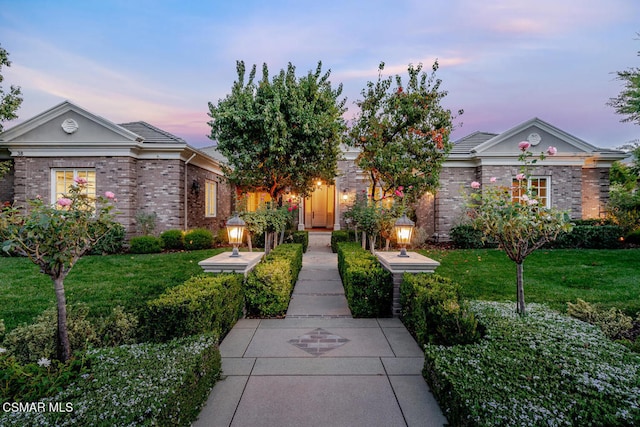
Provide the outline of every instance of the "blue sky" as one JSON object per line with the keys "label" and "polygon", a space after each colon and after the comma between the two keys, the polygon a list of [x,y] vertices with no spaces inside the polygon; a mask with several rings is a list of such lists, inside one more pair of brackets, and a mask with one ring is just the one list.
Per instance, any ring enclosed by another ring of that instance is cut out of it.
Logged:
{"label": "blue sky", "polygon": [[408,63],[421,63],[428,69],[437,57],[441,66],[437,74],[449,94],[442,103],[453,111],[464,109],[452,138],[458,139],[477,130],[498,133],[536,116],[596,146],[613,147],[640,138],[640,126],[622,122],[606,104],[622,87],[613,72],[639,66],[640,1],[634,0],[345,0],[304,1],[136,0],[0,0],[0,44],[10,53],[11,67],[3,69],[5,90],[10,84],[20,85],[25,98],[17,121],[5,125],[6,129],[67,99],[116,123],[143,120],[186,139],[196,147],[210,145],[207,104],[225,97],[236,77],[235,62],[242,59],[249,65],[267,63],[272,75],[292,61],[300,75],[314,68],[320,59],[324,69],[332,69],[331,82],[344,85],[349,119],[357,110],[354,104],[368,80],[376,80],[379,61],[384,61],[389,74],[405,73]]}

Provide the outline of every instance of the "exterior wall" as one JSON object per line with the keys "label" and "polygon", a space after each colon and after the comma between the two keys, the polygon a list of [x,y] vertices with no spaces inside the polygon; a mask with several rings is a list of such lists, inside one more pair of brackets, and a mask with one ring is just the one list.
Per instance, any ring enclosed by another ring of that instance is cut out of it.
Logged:
{"label": "exterior wall", "polygon": [[[212,172],[196,166],[189,164],[187,166],[187,188],[188,220],[186,228],[190,229],[195,228],[205,228],[210,230],[215,234],[218,230],[226,225],[226,221],[232,214],[234,206],[233,205],[234,196],[232,187],[225,178]],[[213,181],[217,183],[217,201],[216,217],[205,217],[205,180]],[[192,185],[195,180],[199,185],[199,191],[192,190]]]}
{"label": "exterior wall", "polygon": [[[13,161],[11,167],[9,171],[4,177],[0,178],[0,206],[6,202],[13,202],[14,198],[14,172]],[[1,161],[5,160],[0,160]]]}
{"label": "exterior wall", "polygon": [[427,193],[419,199],[414,207],[416,216],[416,228],[422,228],[430,238],[436,234],[436,197],[431,193]]}
{"label": "exterior wall", "polygon": [[117,214],[116,219],[126,227],[128,237],[135,231],[135,219],[137,190],[136,189],[136,171],[135,159],[124,157],[51,158],[27,157],[15,157],[14,162],[15,167],[14,180],[15,202],[24,206],[27,200],[32,199],[39,195],[45,200],[51,200],[51,168],[57,168],[80,169],[91,168],[96,170],[96,194],[102,194],[106,191],[111,191],[115,193],[118,200],[116,207]]}
{"label": "exterior wall", "polygon": [[[353,205],[357,194],[368,191],[369,185],[368,177],[358,168],[353,160],[340,160],[338,163],[339,176],[336,180],[337,204],[335,211],[336,218],[335,223],[340,224],[341,229],[347,229],[348,225],[343,218],[343,213]],[[342,197],[346,194],[346,200]]]}
{"label": "exterior wall", "polygon": [[184,162],[179,159],[168,160],[164,159],[150,160],[142,159],[137,161],[137,202],[135,215],[140,213],[157,214],[155,233],[157,234],[170,229],[182,229],[184,222],[183,196],[184,192]]}
{"label": "exterior wall", "polygon": [[465,221],[464,202],[464,198],[461,190],[468,188],[471,182],[479,179],[478,174],[478,169],[475,167],[443,167],[440,174],[440,188],[435,198],[435,216],[434,239],[437,241],[449,240],[449,232],[452,227]]}
{"label": "exterior wall", "polygon": [[601,218],[605,213],[605,208],[609,198],[609,168],[582,168],[582,219]]}

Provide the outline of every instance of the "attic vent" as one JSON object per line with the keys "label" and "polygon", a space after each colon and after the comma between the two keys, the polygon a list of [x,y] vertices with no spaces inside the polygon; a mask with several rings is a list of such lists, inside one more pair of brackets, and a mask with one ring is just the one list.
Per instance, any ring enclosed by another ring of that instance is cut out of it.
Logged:
{"label": "attic vent", "polygon": [[78,125],[76,121],[72,119],[65,119],[62,124],[62,128],[67,134],[71,134],[77,131],[79,126]]}

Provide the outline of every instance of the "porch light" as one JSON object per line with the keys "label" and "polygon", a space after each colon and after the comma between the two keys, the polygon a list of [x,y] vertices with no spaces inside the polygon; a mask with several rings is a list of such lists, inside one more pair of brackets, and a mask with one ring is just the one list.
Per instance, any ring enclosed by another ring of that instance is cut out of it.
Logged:
{"label": "porch light", "polygon": [[415,223],[408,218],[405,213],[394,223],[394,228],[396,235],[399,246],[400,245],[401,249],[399,257],[409,257],[406,251],[406,245],[410,244],[412,235],[415,225]]}
{"label": "porch light", "polygon": [[348,199],[348,190],[346,189],[343,190],[342,198],[345,203]]}
{"label": "porch light", "polygon": [[229,243],[233,245],[233,249],[231,257],[239,257],[238,245],[242,243],[243,234],[246,224],[236,213],[234,216],[227,221],[226,226],[228,235]]}
{"label": "porch light", "polygon": [[322,185],[322,181],[320,180],[319,179],[316,183],[317,187],[321,187]]}

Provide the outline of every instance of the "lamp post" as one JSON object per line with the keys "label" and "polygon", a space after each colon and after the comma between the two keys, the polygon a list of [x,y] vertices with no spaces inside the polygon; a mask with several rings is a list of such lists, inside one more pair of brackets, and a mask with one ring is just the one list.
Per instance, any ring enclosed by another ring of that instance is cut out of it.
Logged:
{"label": "lamp post", "polygon": [[238,245],[242,243],[243,235],[246,224],[236,213],[233,217],[228,220],[226,226],[228,235],[229,243],[233,245],[233,249],[232,253],[229,257],[240,257],[238,249]]}
{"label": "lamp post", "polygon": [[412,235],[415,225],[415,223],[408,218],[405,213],[394,223],[394,228],[396,235],[399,246],[400,245],[401,249],[399,257],[409,257],[406,251],[406,245],[410,244]]}

